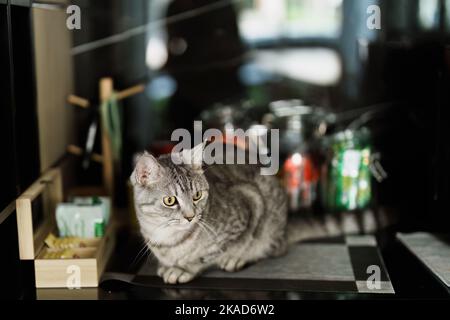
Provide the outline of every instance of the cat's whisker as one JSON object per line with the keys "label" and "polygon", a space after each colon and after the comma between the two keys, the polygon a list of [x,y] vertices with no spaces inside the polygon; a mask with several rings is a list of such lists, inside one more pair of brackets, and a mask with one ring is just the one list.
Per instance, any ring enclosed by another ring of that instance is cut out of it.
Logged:
{"label": "cat's whisker", "polygon": [[174,220],[169,220],[168,225],[180,224],[178,223],[180,223],[180,219],[172,219]]}
{"label": "cat's whisker", "polygon": [[[171,219],[171,220],[163,222],[152,231],[153,233],[157,233],[159,230],[169,226],[176,223],[179,223],[179,219]],[[149,240],[148,244],[146,245],[151,246],[159,247],[160,243]]]}
{"label": "cat's whisker", "polygon": [[217,237],[217,234],[209,224],[205,221],[200,218],[199,219],[199,223],[201,223],[206,229],[207,227],[209,231],[216,237]]}
{"label": "cat's whisker", "polygon": [[210,224],[205,221],[202,221],[205,226],[206,227],[214,234],[216,241],[218,244],[222,241],[216,239],[220,239],[219,235],[218,234]]}
{"label": "cat's whisker", "polygon": [[150,243],[151,245],[150,241],[146,243],[146,247],[147,247],[146,253],[148,253],[146,257],[146,264],[151,263],[150,259],[152,256],[156,257],[152,251],[150,249]]}
{"label": "cat's whisker", "polygon": [[131,264],[131,267],[135,266],[136,263],[137,265],[137,263],[142,257],[145,253],[147,248],[146,249],[147,245],[145,243],[144,245],[137,254],[135,258],[133,260]]}
{"label": "cat's whisker", "polygon": [[212,227],[210,224],[203,220],[201,221],[203,225],[209,229],[214,235],[215,236],[217,237],[218,236],[216,232]]}
{"label": "cat's whisker", "polygon": [[149,243],[144,240],[143,242],[143,246],[139,251],[131,264],[131,267],[135,266],[136,263],[146,254],[151,252],[149,249]]}
{"label": "cat's whisker", "polygon": [[[207,219],[214,222],[220,222],[218,220],[213,218],[209,216],[208,217]],[[200,217],[202,217],[201,215]],[[204,219],[203,221],[205,221]]]}
{"label": "cat's whisker", "polygon": [[202,230],[204,230],[209,239],[216,244],[217,244],[217,242],[214,237],[213,237],[208,229],[206,229],[206,227],[200,223],[198,225],[200,226]]}
{"label": "cat's whisker", "polygon": [[150,244],[148,241],[146,245],[147,249],[147,253],[149,253],[147,256],[147,260],[150,256],[154,256],[154,254],[150,249]]}
{"label": "cat's whisker", "polygon": [[216,233],[208,229],[204,223],[204,221],[199,220],[198,223],[199,226],[205,231],[208,236],[212,241],[212,242],[216,244],[220,252],[223,252],[223,250],[220,245],[219,241],[216,240],[217,235]]}
{"label": "cat's whisker", "polygon": [[198,224],[202,229],[203,230],[207,233],[208,237],[212,238],[210,239],[214,241],[215,241],[214,237],[211,237],[214,235],[212,234],[211,233],[204,225],[203,222],[204,221],[198,220]]}

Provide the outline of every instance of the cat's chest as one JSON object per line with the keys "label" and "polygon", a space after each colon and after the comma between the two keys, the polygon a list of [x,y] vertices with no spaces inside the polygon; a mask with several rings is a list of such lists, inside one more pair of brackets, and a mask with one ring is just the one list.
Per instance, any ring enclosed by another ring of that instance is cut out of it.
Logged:
{"label": "cat's chest", "polygon": [[187,261],[194,261],[198,259],[200,253],[197,247],[181,244],[174,247],[170,247],[158,248],[152,250],[160,262],[165,265],[170,266],[183,264]]}
{"label": "cat's chest", "polygon": [[217,256],[220,251],[218,247],[214,245],[207,245],[198,241],[192,241],[186,241],[176,246],[172,247],[166,247],[151,249],[160,262],[165,265],[169,266],[180,265],[184,265],[192,263],[205,263],[212,262],[215,257]]}

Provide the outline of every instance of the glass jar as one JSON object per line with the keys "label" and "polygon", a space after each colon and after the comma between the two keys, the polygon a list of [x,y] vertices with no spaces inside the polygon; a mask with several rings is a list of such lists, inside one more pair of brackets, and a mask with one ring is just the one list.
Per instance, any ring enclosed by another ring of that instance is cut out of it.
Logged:
{"label": "glass jar", "polygon": [[370,133],[367,128],[363,128],[356,131],[347,130],[336,134],[328,141],[329,145],[329,159],[322,170],[322,197],[325,209],[333,211],[344,211],[349,210],[362,209],[368,206],[371,200],[372,194],[370,167],[369,169],[371,153]]}

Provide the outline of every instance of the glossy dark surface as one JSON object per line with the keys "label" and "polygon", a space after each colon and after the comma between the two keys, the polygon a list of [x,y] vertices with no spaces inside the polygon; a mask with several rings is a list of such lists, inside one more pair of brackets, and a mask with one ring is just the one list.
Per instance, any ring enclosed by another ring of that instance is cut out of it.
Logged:
{"label": "glossy dark surface", "polygon": [[30,1],[2,1],[0,5],[0,148],[0,252],[1,259],[0,268],[0,297],[5,297],[11,299],[18,299],[22,297],[23,287],[27,282],[21,275],[21,267],[19,259],[16,216],[13,205],[16,197],[38,178],[40,172],[36,106],[35,100],[34,75],[34,57],[32,37],[32,22],[30,14]]}
{"label": "glossy dark surface", "polygon": [[37,179],[40,173],[39,140],[38,130],[37,111],[34,69],[34,51],[32,33],[32,22],[30,8],[22,6],[13,6],[11,8],[11,31],[13,63],[13,87],[15,115],[14,119],[16,146],[16,161],[18,168],[18,182],[21,190],[23,191]]}
{"label": "glossy dark surface", "polygon": [[[322,299],[355,300],[380,299],[384,300],[413,299],[441,299],[450,300],[450,291],[437,279],[410,253],[399,242],[395,240],[392,234],[382,233],[377,236],[383,257],[396,293],[392,295],[334,293],[278,291],[232,290],[200,290],[156,288],[131,286],[116,282],[106,282],[99,288],[93,288],[76,290],[60,289],[35,289],[30,286],[26,287],[25,299],[81,299],[119,300],[164,299],[284,299],[294,300],[301,299],[311,300]],[[118,243],[108,266],[107,271],[134,273],[147,258],[144,254],[140,259],[139,251],[142,247],[142,241],[138,235],[125,231],[119,232]]]}
{"label": "glossy dark surface", "polygon": [[[0,86],[1,90],[0,101],[0,150],[15,150],[14,135],[14,114],[13,99],[11,77],[11,64],[12,60],[10,46],[9,19],[8,17],[9,13],[8,7],[4,4],[0,4]],[[0,212],[15,198],[17,192],[16,187],[16,166],[14,152],[2,152],[0,159],[0,175],[2,182],[0,189]]]}

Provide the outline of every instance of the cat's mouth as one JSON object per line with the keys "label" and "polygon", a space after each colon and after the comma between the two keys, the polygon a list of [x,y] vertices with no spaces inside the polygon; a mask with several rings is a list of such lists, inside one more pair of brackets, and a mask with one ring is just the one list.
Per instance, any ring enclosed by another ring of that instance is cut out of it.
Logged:
{"label": "cat's mouth", "polygon": [[189,221],[189,220],[183,218],[179,219],[172,219],[167,222],[167,227],[173,229],[175,229],[181,231],[186,231],[190,229],[197,224],[199,218],[196,215],[194,218]]}
{"label": "cat's mouth", "polygon": [[[160,245],[171,246],[177,244],[188,236],[193,232],[195,228],[198,224],[197,222],[198,218],[193,218],[190,222],[186,220],[186,219],[171,219],[165,223],[161,226],[148,232],[151,233],[151,243],[154,245]],[[185,220],[187,221],[185,222],[182,221]]]}

